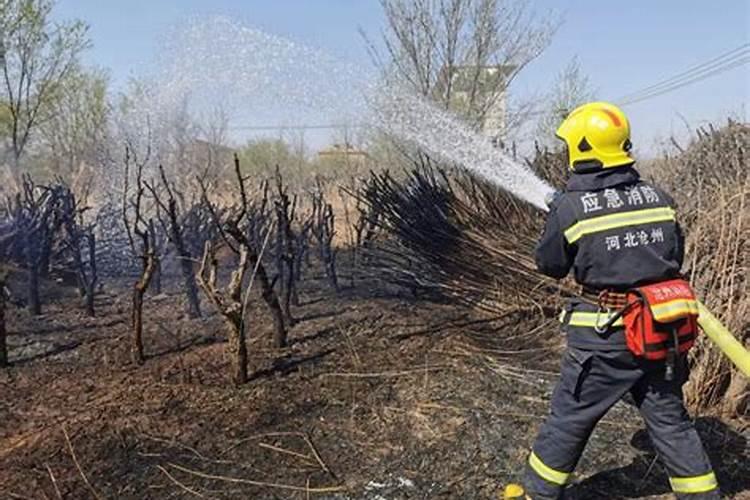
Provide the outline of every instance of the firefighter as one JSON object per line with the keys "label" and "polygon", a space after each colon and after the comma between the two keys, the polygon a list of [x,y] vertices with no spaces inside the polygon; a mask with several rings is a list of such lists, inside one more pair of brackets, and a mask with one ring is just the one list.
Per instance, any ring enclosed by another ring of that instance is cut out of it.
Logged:
{"label": "firefighter", "polygon": [[571,174],[565,189],[547,201],[550,209],[543,234],[536,250],[536,262],[540,273],[562,280],[572,268],[576,280],[582,287],[581,298],[568,302],[561,316],[562,328],[567,337],[567,349],[561,362],[561,376],[552,396],[550,414],[541,428],[529,456],[525,477],[526,497],[534,500],[563,498],[563,492],[596,424],[614,404],[627,393],[631,394],[644,420],[651,439],[668,472],[672,491],[681,499],[720,499],[716,478],[699,437],[684,407],[682,385],[688,379],[684,355],[678,356],[677,369],[672,377],[663,361],[647,361],[634,355],[627,347],[622,320],[612,316],[626,302],[625,292],[640,285],[678,278],[683,259],[683,237],[675,217],[674,202],[667,193],[640,178],[631,155],[630,126],[627,118],[617,106],[603,102],[594,102],[576,108],[563,122],[556,135],[566,143]]}

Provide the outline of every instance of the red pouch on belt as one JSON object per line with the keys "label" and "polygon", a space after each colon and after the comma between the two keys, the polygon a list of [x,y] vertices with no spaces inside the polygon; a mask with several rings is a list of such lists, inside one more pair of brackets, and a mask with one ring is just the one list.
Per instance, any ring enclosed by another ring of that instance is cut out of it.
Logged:
{"label": "red pouch on belt", "polygon": [[688,282],[682,279],[675,279],[629,290],[627,297],[629,305],[623,316],[627,346],[634,355],[651,360],[666,360],[670,347],[675,347],[675,339],[680,353],[686,353],[693,345],[698,331],[697,319],[699,314],[697,301],[694,293]]}

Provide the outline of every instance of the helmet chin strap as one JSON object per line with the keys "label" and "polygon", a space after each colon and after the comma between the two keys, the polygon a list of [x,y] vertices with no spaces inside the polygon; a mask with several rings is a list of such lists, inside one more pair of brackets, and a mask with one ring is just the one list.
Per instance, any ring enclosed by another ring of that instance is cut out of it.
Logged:
{"label": "helmet chin strap", "polygon": [[624,163],[621,165],[611,166],[606,168],[597,160],[586,160],[576,162],[574,166],[572,167],[572,171],[577,174],[582,174],[599,172],[604,171],[612,171],[623,167],[632,166],[635,162]]}
{"label": "helmet chin strap", "polygon": [[594,159],[590,160],[578,161],[573,164],[572,169],[573,173],[591,173],[600,171],[604,169],[602,163],[597,160]]}

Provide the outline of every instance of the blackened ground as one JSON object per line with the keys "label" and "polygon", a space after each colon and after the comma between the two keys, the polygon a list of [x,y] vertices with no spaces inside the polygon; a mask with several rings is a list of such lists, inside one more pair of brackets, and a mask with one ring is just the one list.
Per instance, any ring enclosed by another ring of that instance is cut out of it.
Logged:
{"label": "blackened ground", "polygon": [[[291,346],[283,350],[269,349],[270,321],[262,307],[255,304],[249,331],[252,381],[238,389],[230,385],[222,322],[216,314],[202,320],[185,320],[179,294],[150,297],[145,308],[147,362],[140,368],[129,363],[128,293],[109,290],[98,301],[99,318],[86,319],[70,297],[48,308],[44,317],[31,319],[24,311],[14,311],[10,325],[11,367],[0,372],[0,498],[132,499],[213,498],[297,498],[364,499],[493,498],[504,483],[519,477],[533,436],[546,413],[562,346],[553,321],[536,319],[532,313],[498,318],[478,317],[457,307],[375,295],[363,283],[334,297],[323,281],[311,283],[296,314],[300,322],[291,330]],[[585,499],[670,498],[666,476],[647,441],[637,412],[622,401],[600,423],[579,466],[571,496]],[[729,498],[750,498],[750,467],[747,423],[699,417],[696,422]]]}

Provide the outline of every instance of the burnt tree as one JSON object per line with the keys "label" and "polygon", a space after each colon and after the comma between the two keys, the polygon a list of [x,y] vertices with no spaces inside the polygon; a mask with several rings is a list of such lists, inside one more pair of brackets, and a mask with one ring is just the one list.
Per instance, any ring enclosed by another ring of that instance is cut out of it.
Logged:
{"label": "burnt tree", "polygon": [[[344,219],[344,225],[347,232],[347,241],[350,253],[351,263],[350,284],[353,287],[357,279],[357,275],[360,264],[360,258],[361,251],[368,241],[367,234],[374,234],[374,230],[373,213],[366,206],[360,195],[362,190],[362,183],[352,177],[349,184],[340,188],[338,193],[342,203]],[[353,211],[351,205],[352,201],[354,204]]]}
{"label": "burnt tree", "polygon": [[[7,337],[6,322],[5,315],[6,305],[10,296],[6,285],[8,278],[8,272],[5,268],[0,268],[0,367],[8,366]],[[6,261],[13,246],[17,230],[13,223],[8,217],[8,213],[2,213],[3,217],[0,220],[0,257],[2,261]]]}
{"label": "burnt tree", "polygon": [[281,306],[287,321],[292,325],[296,322],[291,313],[292,298],[296,296],[296,281],[299,275],[296,271],[296,251],[297,239],[292,228],[297,206],[297,197],[295,196],[290,200],[287,188],[284,184],[279,168],[277,167],[275,177],[277,197],[274,201],[276,220],[276,264],[278,276],[277,278],[280,284]]}
{"label": "burnt tree", "polygon": [[84,299],[86,314],[91,317],[95,316],[94,300],[98,278],[96,251],[96,242],[95,223],[86,223],[84,219],[88,206],[81,206],[72,190],[66,186],[61,196],[60,210],[62,214],[66,248],[70,254],[76,274],[79,288]]}
{"label": "burnt tree", "polygon": [[[215,241],[220,235],[219,228],[216,227],[210,208],[207,204],[205,199],[202,196],[199,200],[188,205],[182,217],[182,230],[183,242],[189,254],[193,256],[196,262],[203,252],[207,241]],[[216,207],[221,213],[218,214],[219,219],[224,219],[223,208]]]}
{"label": "burnt tree", "polygon": [[[143,330],[143,308],[144,296],[149,286],[157,265],[157,255],[149,229],[153,224],[151,220],[145,221],[143,214],[143,202],[145,186],[143,179],[143,169],[148,160],[148,152],[144,161],[139,161],[130,148],[126,145],[125,154],[125,170],[122,206],[122,215],[132,253],[140,262],[140,274],[133,286],[132,299],[131,325],[133,334],[131,351],[134,363],[141,364],[145,361],[142,336]],[[129,198],[130,186],[129,179],[131,160],[135,166],[135,183],[133,198]],[[129,214],[132,210],[132,219]]]}
{"label": "burnt tree", "polygon": [[293,234],[294,241],[293,250],[293,261],[294,285],[291,296],[291,301],[294,306],[300,306],[299,291],[299,283],[302,279],[302,269],[305,258],[309,256],[310,238],[310,232],[312,228],[314,219],[311,213],[308,217],[300,222],[300,226],[296,233]]}
{"label": "burnt tree", "polygon": [[193,264],[194,258],[185,242],[184,231],[184,221],[175,196],[173,187],[168,180],[162,166],[159,165],[159,174],[161,186],[167,198],[154,186],[147,183],[146,185],[160,209],[159,214],[159,220],[169,241],[175,250],[180,265],[186,298],[186,312],[190,318],[197,318],[201,317],[200,303]]}
{"label": "burnt tree", "polygon": [[28,286],[28,306],[32,315],[40,315],[42,311],[39,289],[40,278],[43,273],[43,267],[47,266],[55,234],[60,225],[57,209],[59,190],[54,187],[37,186],[27,174],[22,181],[22,189],[9,204],[10,217],[17,230],[17,238],[20,248],[15,248],[17,256],[29,273]]}
{"label": "burnt tree", "polygon": [[324,266],[325,274],[335,291],[339,291],[338,279],[336,271],[336,250],[333,244],[333,239],[335,235],[335,219],[332,205],[326,201],[322,184],[319,180],[316,189],[313,194],[312,199],[313,211],[311,231],[318,245],[321,260]]}
{"label": "burnt tree", "polygon": [[262,180],[259,191],[260,195],[260,201],[252,204],[252,210],[248,213],[247,228],[246,232],[251,241],[256,248],[262,248],[265,242],[270,227],[273,222],[274,215],[271,210],[269,200],[270,186],[268,180]]}
{"label": "burnt tree", "polygon": [[249,258],[254,270],[254,274],[261,287],[261,295],[271,313],[274,325],[274,346],[278,348],[287,346],[287,335],[283,312],[280,305],[278,297],[263,265],[261,259],[265,246],[265,240],[259,248],[248,239],[246,230],[242,227],[244,221],[258,219],[251,216],[251,207],[248,200],[245,180],[241,173],[239,158],[235,154],[234,161],[236,178],[240,197],[240,213],[226,224],[226,233],[234,239],[237,244],[248,249]]}
{"label": "burnt tree", "polygon": [[98,278],[98,274],[96,258],[96,237],[93,224],[85,227],[82,233],[82,241],[87,257],[86,262],[81,261],[81,266],[79,270],[79,278],[84,289],[85,295],[85,307],[87,315],[91,317],[95,316],[94,302]]}
{"label": "burnt tree", "polygon": [[[238,159],[235,154],[234,165],[239,197],[239,203],[229,216],[222,217],[218,208],[209,201],[206,185],[200,179],[204,202],[208,208],[223,242],[238,256],[238,264],[225,290],[218,289],[217,280],[218,260],[216,254],[216,245],[210,241],[205,244],[198,281],[207,298],[213,303],[224,317],[229,327],[229,349],[233,361],[232,378],[237,385],[247,382],[247,359],[245,309],[250,290],[256,279],[260,285],[262,297],[272,315],[274,326],[274,346],[278,348],[287,346],[287,335],[284,315],[272,282],[269,278],[261,259],[269,234],[267,233],[260,248],[256,247],[249,233],[254,208],[250,205],[245,184],[246,179],[242,176]],[[250,278],[246,280],[246,276],[252,271]]]}

